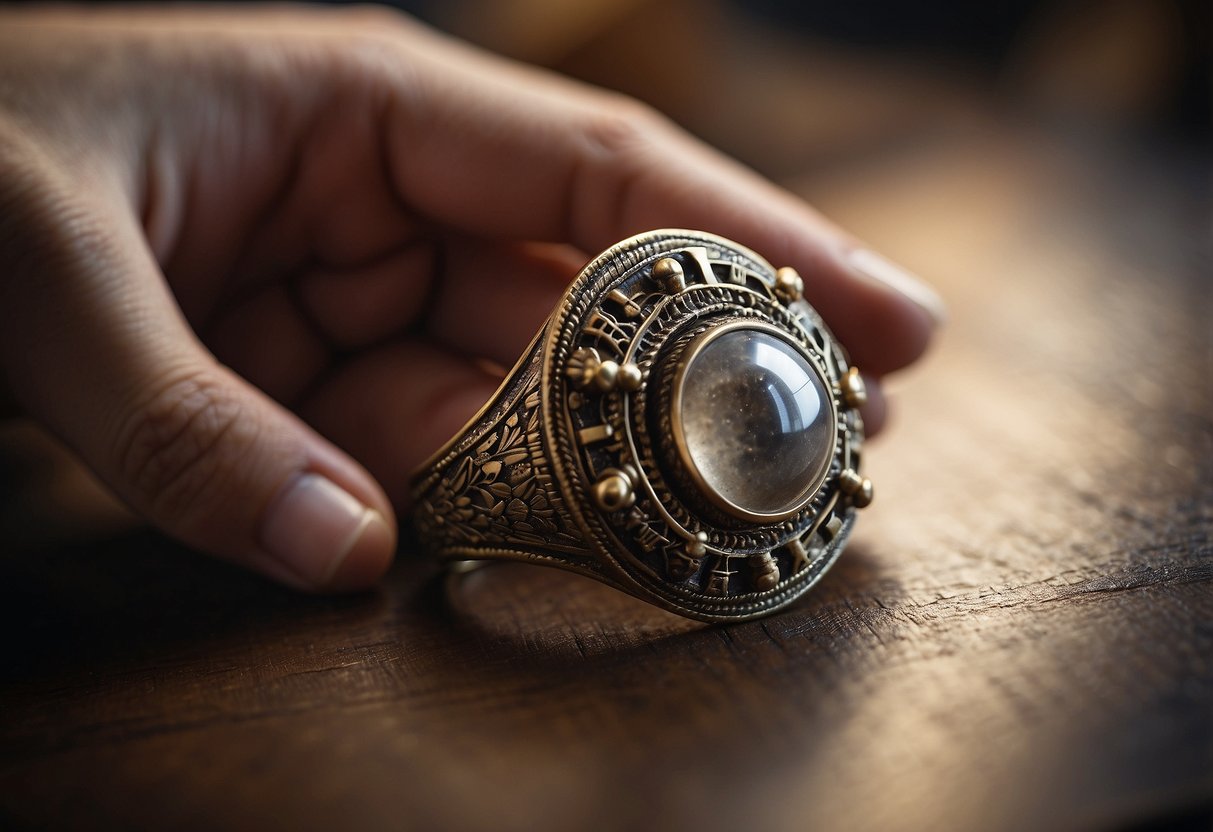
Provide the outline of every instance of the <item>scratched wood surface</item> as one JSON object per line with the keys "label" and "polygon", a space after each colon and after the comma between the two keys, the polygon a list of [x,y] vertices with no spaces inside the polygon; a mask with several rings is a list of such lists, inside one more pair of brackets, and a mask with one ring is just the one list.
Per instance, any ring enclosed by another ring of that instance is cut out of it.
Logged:
{"label": "scratched wood surface", "polygon": [[[867,456],[878,495],[840,563],[805,600],[768,620],[724,628],[687,623],[578,577],[527,566],[497,567],[452,580],[439,575],[406,540],[398,565],[378,590],[356,598],[304,598],[188,552],[151,533],[35,545],[36,482],[4,516],[9,540],[0,567],[0,827],[564,830],[568,829],[847,830],[1200,828],[1209,821],[1213,774],[1213,349],[1206,159],[1078,145],[995,115],[968,119],[827,171],[814,168],[788,181],[844,224],[937,282],[953,315],[924,365],[892,384],[895,419]],[[7,492],[38,474],[19,435],[9,437]]]}

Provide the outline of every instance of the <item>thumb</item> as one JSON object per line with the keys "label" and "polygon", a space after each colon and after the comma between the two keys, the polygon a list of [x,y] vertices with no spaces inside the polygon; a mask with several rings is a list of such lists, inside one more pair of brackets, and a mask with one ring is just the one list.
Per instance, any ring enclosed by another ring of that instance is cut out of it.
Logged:
{"label": "thumb", "polygon": [[73,195],[60,200],[45,198],[17,213],[24,228],[0,228],[0,250],[15,267],[0,278],[0,356],[12,387],[24,407],[68,443],[123,500],[161,529],[194,548],[240,563],[288,584],[310,590],[346,590],[366,587],[385,572],[395,549],[396,531],[389,503],[377,483],[364,469],[258,390],[221,365],[201,346],[184,320],[137,226]]}

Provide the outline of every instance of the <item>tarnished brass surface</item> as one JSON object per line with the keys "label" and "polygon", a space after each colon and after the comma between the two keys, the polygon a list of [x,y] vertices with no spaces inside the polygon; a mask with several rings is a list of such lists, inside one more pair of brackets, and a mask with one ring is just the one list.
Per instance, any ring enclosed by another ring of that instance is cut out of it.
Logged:
{"label": "tarnished brass surface", "polygon": [[[777,610],[805,592],[839,555],[854,521],[854,510],[871,501],[872,484],[859,475],[864,430],[858,410],[864,399],[862,379],[815,311],[802,300],[803,279],[788,267],[777,271],[758,255],[720,237],[693,231],[660,229],[620,242],[585,267],[492,401],[415,476],[415,528],[426,547],[449,562],[476,559],[526,560],[583,573],[682,615],[709,621],[744,620]],[[828,399],[822,403],[833,446],[832,459],[776,511],[755,512],[726,499],[690,460],[679,407],[682,372],[715,335],[740,328],[775,337],[794,347],[821,380]]]}

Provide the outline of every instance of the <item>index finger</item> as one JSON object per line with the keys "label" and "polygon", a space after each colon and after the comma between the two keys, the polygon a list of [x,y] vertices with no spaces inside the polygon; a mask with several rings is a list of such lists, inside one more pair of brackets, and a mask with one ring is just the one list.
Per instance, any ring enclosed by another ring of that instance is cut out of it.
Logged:
{"label": "index finger", "polygon": [[805,293],[865,370],[878,375],[906,366],[923,352],[942,315],[942,303],[930,288],[867,251],[793,195],[696,140],[637,102],[435,38],[419,40],[409,51],[411,71],[391,84],[386,146],[394,185],[407,204],[445,225],[491,237],[570,243],[593,253],[633,234],[659,227],[687,227],[716,233],[752,248],[778,266],[791,265],[805,277]]}

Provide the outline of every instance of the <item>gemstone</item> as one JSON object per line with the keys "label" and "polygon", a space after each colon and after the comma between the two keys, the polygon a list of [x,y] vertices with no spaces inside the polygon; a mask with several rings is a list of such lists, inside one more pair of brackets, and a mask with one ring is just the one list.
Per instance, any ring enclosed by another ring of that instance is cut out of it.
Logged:
{"label": "gemstone", "polygon": [[821,374],[800,348],[771,329],[732,326],[704,335],[685,368],[675,394],[675,413],[681,440],[679,452],[712,502],[745,519],[777,518],[797,512],[809,501],[827,472],[833,457],[835,433],[833,406]]}

